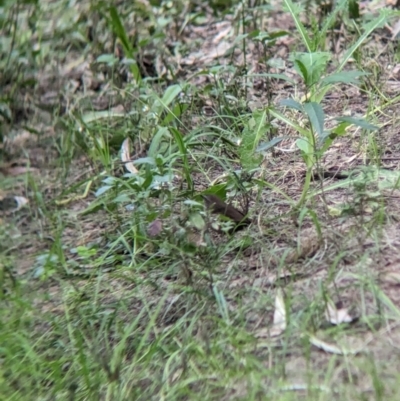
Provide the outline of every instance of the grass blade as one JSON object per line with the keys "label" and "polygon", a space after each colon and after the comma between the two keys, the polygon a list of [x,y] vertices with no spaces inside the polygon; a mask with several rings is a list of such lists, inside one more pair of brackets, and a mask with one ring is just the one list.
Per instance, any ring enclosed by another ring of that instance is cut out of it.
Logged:
{"label": "grass blade", "polygon": [[[110,10],[110,15],[113,28],[115,33],[121,42],[125,52],[129,59],[134,60],[134,55],[135,51],[132,45],[129,40],[128,36],[115,6],[111,6],[109,12]],[[133,75],[136,82],[139,83],[141,80],[141,76],[139,68],[136,62],[131,61],[130,65],[131,71]]]}
{"label": "grass blade", "polygon": [[388,18],[390,13],[388,10],[382,10],[379,15],[379,16],[374,19],[367,24],[366,24],[364,28],[364,32],[353,46],[350,47],[345,54],[341,62],[337,71],[338,72],[342,70],[354,53],[362,44],[369,36],[374,30],[384,25]]}
{"label": "grass blade", "polygon": [[299,18],[300,10],[299,6],[294,4],[291,0],[284,0],[284,3],[286,7],[294,21],[297,29],[300,35],[302,40],[308,51],[308,52],[312,52],[314,50],[312,44],[312,42],[304,26],[300,20]]}

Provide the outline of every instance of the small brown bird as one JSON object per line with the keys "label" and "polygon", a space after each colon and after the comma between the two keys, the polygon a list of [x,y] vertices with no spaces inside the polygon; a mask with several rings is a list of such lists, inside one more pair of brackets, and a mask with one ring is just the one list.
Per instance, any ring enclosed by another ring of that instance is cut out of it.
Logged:
{"label": "small brown bird", "polygon": [[217,196],[212,194],[203,194],[202,196],[205,201],[206,207],[210,209],[213,212],[228,217],[236,223],[236,227],[232,231],[237,231],[242,229],[250,224],[251,220],[247,218],[244,214],[234,207],[226,203]]}

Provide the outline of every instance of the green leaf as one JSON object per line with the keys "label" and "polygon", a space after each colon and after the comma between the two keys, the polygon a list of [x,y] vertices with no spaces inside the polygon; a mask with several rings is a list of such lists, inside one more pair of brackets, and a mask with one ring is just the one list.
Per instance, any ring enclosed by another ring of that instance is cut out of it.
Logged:
{"label": "green leaf", "polygon": [[336,136],[341,136],[345,135],[347,131],[345,130],[352,124],[348,122],[343,122],[337,126],[332,130],[332,134],[333,134]]}
{"label": "green leaf", "polygon": [[239,154],[242,166],[246,169],[252,169],[258,167],[262,159],[262,155],[255,155],[256,150],[261,139],[265,134],[269,126],[266,123],[266,109],[261,111],[255,111],[247,122],[243,130],[242,137],[242,141],[239,147]]}
{"label": "green leaf", "polygon": [[303,78],[303,79],[307,86],[308,84],[308,71],[306,67],[299,59],[295,59],[294,61],[294,65],[295,69]]}
{"label": "green leaf", "polygon": [[112,186],[106,185],[105,185],[101,187],[95,192],[95,196],[98,197],[105,193],[106,192],[110,189],[112,188]]}
{"label": "green leaf", "polygon": [[324,112],[322,108],[319,104],[314,102],[309,102],[311,103],[306,103],[304,106],[304,110],[308,116],[311,123],[314,129],[318,134],[320,136],[322,136],[324,131],[324,123],[325,117]]}
{"label": "green leaf", "polygon": [[228,183],[220,183],[222,184],[217,184],[210,187],[201,193],[205,195],[208,194],[212,194],[217,196],[223,200],[225,201],[226,200],[227,184]]}
{"label": "green leaf", "polygon": [[[357,41],[357,42],[350,47],[346,52],[337,70],[338,73],[345,67],[347,63],[354,53],[363,43],[371,34],[374,30],[384,25],[392,13],[389,9],[382,9],[378,17],[374,18],[374,19],[364,26],[364,32]],[[332,85],[325,85],[318,94],[318,97],[315,98],[316,101],[322,101],[327,92],[331,89]]]}
{"label": "green leaf", "polygon": [[148,151],[147,154],[152,157],[156,158],[156,157],[159,152],[161,143],[164,138],[171,138],[171,136],[167,127],[159,127],[158,131],[156,133],[153,137]]}
{"label": "green leaf", "polygon": [[328,85],[338,83],[344,83],[359,84],[359,77],[368,75],[370,74],[360,71],[342,71],[344,72],[340,72],[332,74],[322,79],[321,84],[324,85]]}
{"label": "green leaf", "polygon": [[173,107],[173,108],[162,121],[162,125],[164,125],[165,126],[169,124],[173,121],[177,119],[188,109],[189,105],[190,104],[186,104],[176,103]]}
{"label": "green leaf", "polygon": [[127,58],[132,59],[133,62],[130,65],[130,68],[136,82],[138,84],[141,80],[141,76],[139,68],[136,62],[133,61],[134,57],[135,52],[133,47],[128,38],[128,36],[120,18],[117,10],[115,6],[110,6],[110,15],[113,29],[115,33],[120,40],[124,49],[125,55],[126,53]]}
{"label": "green leaf", "polygon": [[96,60],[97,63],[104,63],[108,65],[108,66],[112,66],[116,64],[119,60],[119,59],[112,54],[103,54],[99,56],[98,56]]}
{"label": "green leaf", "polygon": [[169,106],[183,90],[181,85],[172,85],[168,87],[167,88],[162,97],[163,98],[157,98],[153,105],[151,111],[157,114],[161,114],[163,110],[167,110],[170,114],[172,111],[169,107]]}
{"label": "green leaf", "polygon": [[308,140],[304,138],[300,138],[296,140],[296,146],[303,152],[307,154],[309,153],[310,149],[310,145]]}
{"label": "green leaf", "polygon": [[311,52],[309,53],[296,53],[292,54],[290,58],[293,62],[296,70],[303,78],[307,87],[311,87],[312,86],[320,81],[322,76],[326,69],[326,66],[331,57],[330,53],[326,52]]}
{"label": "green leaf", "polygon": [[294,100],[295,99],[287,98],[289,99],[284,99],[279,102],[280,105],[283,106],[289,107],[299,111],[301,112],[305,111],[303,109],[303,105],[300,103]]}
{"label": "green leaf", "polygon": [[346,129],[352,124],[348,122],[343,122],[337,126],[329,131],[325,132],[324,133],[319,139],[320,139],[320,144],[322,143],[323,144],[321,148],[319,150],[322,156],[338,136],[342,136],[346,134]]}
{"label": "green leaf", "polygon": [[349,13],[349,17],[353,19],[357,19],[360,18],[359,5],[359,0],[349,0],[349,5],[348,9]]}
{"label": "green leaf", "polygon": [[124,27],[120,18],[117,10],[115,6],[110,6],[110,15],[114,31],[120,40],[124,48],[124,50],[126,54],[129,58],[133,58],[133,52],[134,54],[133,48],[129,40]]}
{"label": "green leaf", "polygon": [[300,138],[296,140],[296,145],[302,152],[302,156],[305,162],[307,167],[310,168],[312,167],[315,160],[314,148],[313,143],[311,143],[309,139],[305,137],[306,138]]}
{"label": "green leaf", "polygon": [[274,117],[283,122],[294,129],[298,132],[299,132],[301,136],[307,137],[309,133],[309,132],[294,121],[288,118],[283,114],[279,113],[279,112],[272,108],[270,108],[269,111],[270,115]]}
{"label": "green leaf", "polygon": [[335,119],[338,121],[349,123],[360,127],[367,130],[379,130],[379,127],[376,126],[369,123],[364,119],[361,118],[359,119],[351,117],[343,116],[345,117],[339,117]]}
{"label": "green leaf", "polygon": [[144,164],[148,164],[154,166],[158,165],[157,164],[154,157],[142,157],[144,158],[140,158],[133,161],[134,164],[139,165]]}
{"label": "green leaf", "polygon": [[188,160],[187,155],[187,148],[182,135],[176,128],[172,127],[170,127],[170,131],[174,138],[178,146],[180,153],[181,153],[184,166],[184,173],[186,180],[187,185],[189,190],[193,190],[193,182],[191,176],[191,171]]}
{"label": "green leaf", "polygon": [[281,142],[286,137],[276,137],[271,140],[265,143],[262,143],[257,147],[256,152],[264,152],[272,148]]}
{"label": "green leaf", "polygon": [[182,86],[177,84],[176,85],[172,85],[167,88],[161,100],[164,105],[164,106],[168,106],[182,91]]}
{"label": "green leaf", "polygon": [[191,214],[189,219],[191,223],[196,229],[201,230],[205,227],[205,222],[203,218],[199,212],[196,212]]}

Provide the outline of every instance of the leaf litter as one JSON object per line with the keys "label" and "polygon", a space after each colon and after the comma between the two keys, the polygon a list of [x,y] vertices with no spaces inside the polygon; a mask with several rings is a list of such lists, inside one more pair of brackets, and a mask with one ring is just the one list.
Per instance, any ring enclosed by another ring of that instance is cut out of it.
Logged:
{"label": "leaf litter", "polygon": [[[344,254],[340,268],[354,273],[353,292],[357,288],[364,292],[365,271],[356,271],[361,268],[353,261],[367,252],[376,262],[376,270],[383,271],[384,266],[388,268],[380,277],[381,281],[389,286],[388,290],[384,289],[396,307],[400,306],[399,297],[393,292],[398,264],[382,262],[385,258],[392,259],[399,255],[397,244],[399,243],[398,226],[394,217],[400,212],[396,202],[383,195],[381,199],[389,216],[385,230],[391,229],[391,245],[380,238],[374,242],[379,249],[376,253],[365,239],[364,231],[373,231],[367,219],[351,221],[333,220],[329,217],[324,220],[323,199],[315,208],[323,221],[323,230],[331,233],[322,239],[310,220],[306,222],[306,228],[300,230],[283,219],[277,222],[269,220],[268,216],[278,217],[287,210],[287,206],[277,193],[272,191],[263,193],[261,204],[250,210],[251,217],[261,217],[262,230],[273,229],[276,235],[272,240],[262,233],[259,237],[254,226],[250,226],[254,251],[249,258],[241,256],[243,263],[253,269],[235,271],[236,256],[228,254],[216,274],[223,281],[229,281],[231,277],[226,272],[227,265],[240,276],[245,275],[235,291],[241,291],[244,303],[248,299],[254,299],[254,290],[258,294],[259,286],[247,285],[256,280],[256,275],[264,270],[266,280],[274,284],[278,280],[287,279],[287,287],[293,290],[294,313],[298,312],[304,295],[311,299],[318,293],[318,284],[324,281],[331,282],[331,267],[333,255]],[[180,60],[181,66],[188,65],[198,72],[213,62],[230,63],[231,55],[227,56],[226,51],[233,46],[232,22],[224,22],[223,26],[216,24],[209,30],[205,27],[193,28],[191,32],[199,36],[206,35],[200,53],[193,49],[186,58]],[[274,182],[295,198],[299,194],[301,169],[293,163],[298,155],[287,154],[275,159],[278,175],[274,177],[274,167],[267,162],[266,179]],[[101,215],[94,215],[92,219],[80,222],[84,228],[80,238],[76,238],[76,231],[70,227],[68,243],[86,246],[99,237],[100,233],[107,234],[106,223],[98,231],[96,219],[101,219]],[[267,335],[280,337],[285,331],[288,324],[282,289],[276,291],[272,326],[265,325]],[[362,347],[342,345],[326,339],[321,340],[318,333],[310,336],[310,341],[316,348],[339,355],[355,355],[361,353]],[[348,166],[352,163],[361,164],[361,159],[352,154],[354,148],[351,140],[343,138],[343,147],[328,154],[326,162],[335,165],[343,164]],[[352,323],[352,317],[347,309],[341,309],[328,302],[324,317],[332,324]],[[75,60],[69,59],[64,71],[70,71],[68,78],[78,82],[90,67],[78,56]],[[126,170],[133,174],[139,173],[130,157],[129,140],[125,139],[121,146],[121,158]],[[389,153],[393,155],[390,144],[398,139],[396,132],[392,128],[382,140],[382,147]],[[351,196],[351,192],[338,187],[336,192],[326,195],[324,201],[331,202]],[[245,56],[254,70],[260,70],[262,64],[257,56],[257,51],[254,46]],[[147,226],[149,237],[163,235],[163,226],[158,218]],[[93,198],[93,194],[85,192],[88,197],[70,198],[75,207],[82,210]],[[267,104],[267,95],[250,86],[248,96]],[[277,99],[287,97],[287,90],[282,83],[276,83],[274,90]],[[234,305],[233,297],[221,296],[224,313],[228,318],[230,304]],[[355,108],[365,109],[362,99],[350,95],[349,104]],[[54,88],[55,97],[50,95],[52,108],[57,109],[59,89]],[[227,241],[219,233],[214,236],[222,247]],[[116,300],[112,291],[103,302],[111,304]],[[96,85],[89,83],[89,87],[94,100],[98,97],[94,89]],[[75,166],[76,170],[71,171],[71,181],[75,180],[77,172],[83,166]],[[180,312],[172,316],[167,310],[164,319],[176,319]],[[215,33],[221,31],[220,43],[215,42]],[[313,353],[313,363],[324,365]],[[155,300],[159,299],[159,293],[148,291]],[[285,266],[280,275],[276,273],[277,266]],[[47,94],[51,93],[52,85],[47,82]],[[373,300],[366,299],[370,306],[374,311]],[[69,103],[62,100],[64,112]],[[328,107],[334,109],[339,106],[333,102]],[[374,351],[387,345],[383,341]],[[129,219],[128,215],[121,214],[118,218]],[[212,173],[216,177],[222,174],[217,170]],[[189,259],[185,254],[184,263],[190,264]],[[391,168],[398,168],[398,164],[392,162]],[[177,369],[174,378],[180,375],[181,370]],[[193,83],[202,82],[193,76]],[[79,86],[73,84],[74,90],[81,90]],[[68,97],[72,98],[76,95],[69,92]],[[397,179],[389,177],[392,184]],[[361,139],[358,133],[353,139]],[[205,181],[198,187],[207,186]],[[337,99],[342,99],[340,90]],[[66,211],[73,213],[72,207]],[[213,100],[207,100],[214,106]],[[123,280],[118,285],[124,286]],[[251,332],[255,327],[249,326]],[[396,339],[395,329],[393,334]]]}

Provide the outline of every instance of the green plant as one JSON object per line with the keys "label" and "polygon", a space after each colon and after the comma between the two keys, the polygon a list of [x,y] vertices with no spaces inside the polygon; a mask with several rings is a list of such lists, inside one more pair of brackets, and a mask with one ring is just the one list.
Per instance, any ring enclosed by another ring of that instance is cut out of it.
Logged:
{"label": "green plant", "polygon": [[[293,109],[305,117],[307,123],[305,127],[274,109],[270,109],[271,115],[291,127],[300,134],[300,138],[296,140],[296,145],[300,149],[307,168],[302,194],[295,208],[300,208],[305,204],[311,181],[313,168],[318,165],[321,159],[336,137],[346,135],[346,129],[351,125],[355,125],[367,130],[376,130],[377,128],[364,120],[346,117],[335,117],[340,123],[328,130],[325,127],[325,115],[321,103],[326,93],[339,83],[351,84],[355,85],[359,84],[359,78],[366,74],[361,71],[342,71],[349,59],[374,29],[382,25],[389,15],[385,12],[365,26],[365,31],[357,41],[346,53],[333,74],[326,74],[327,64],[331,57],[329,53],[317,51],[325,37],[321,36],[317,41],[312,39],[303,25],[299,18],[300,8],[296,6],[289,0],[284,1],[294,21],[308,52],[304,53],[293,53],[291,57],[296,71],[302,79],[305,88],[306,98],[304,103],[289,99],[281,102],[282,105]],[[344,7],[345,1],[340,1],[337,6],[332,16]],[[320,32],[325,33],[332,22],[329,18]]]}

